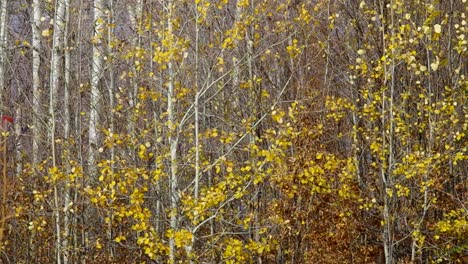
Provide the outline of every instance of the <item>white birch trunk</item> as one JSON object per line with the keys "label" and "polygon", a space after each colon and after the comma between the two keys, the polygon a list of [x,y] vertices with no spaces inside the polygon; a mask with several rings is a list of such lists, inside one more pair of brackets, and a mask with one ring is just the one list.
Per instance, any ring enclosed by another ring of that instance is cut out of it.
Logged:
{"label": "white birch trunk", "polygon": [[[127,8],[130,20],[130,23],[136,34],[131,40],[132,48],[139,48],[141,44],[140,23],[142,23],[143,11],[143,0],[138,0],[135,6],[130,5],[129,4]],[[133,76],[130,80],[130,88],[128,92],[129,98],[129,105],[132,112],[138,103],[138,83],[137,79],[138,72],[136,69],[135,60],[139,60],[136,58],[133,62],[131,69]],[[132,137],[136,137],[135,132],[135,119],[133,115],[130,115],[127,128],[129,133]]]}
{"label": "white birch trunk", "polygon": [[5,61],[6,57],[7,35],[7,5],[8,1],[7,0],[3,0],[1,1],[0,10],[0,114],[3,114],[3,95],[5,87],[4,88],[5,82]]}
{"label": "white birch trunk", "polygon": [[200,164],[200,141],[199,132],[200,116],[199,118],[200,113],[199,104],[200,94],[201,90],[199,86],[199,42],[200,38],[199,33],[199,24],[198,19],[199,21],[198,3],[195,4],[196,19],[195,54],[195,86],[196,92],[194,105],[195,117],[195,198],[197,202],[199,195]]}
{"label": "white birch trunk", "polygon": [[[177,174],[178,170],[177,157],[177,152],[178,138],[176,132],[175,116],[174,115],[175,108],[174,79],[175,75],[172,54],[167,65],[168,81],[167,102],[168,126],[170,150],[170,175],[169,179],[170,193],[170,207],[171,211],[170,216],[170,226],[171,230],[176,231],[178,226],[178,214],[177,210],[178,202],[178,195],[177,191],[178,183],[178,178]],[[173,33],[173,26],[172,21],[173,17],[173,0],[168,0],[168,17],[167,21],[168,33],[170,37]],[[170,252],[169,253],[169,263],[175,263],[175,240],[172,236],[169,241]]]}
{"label": "white birch trunk", "polygon": [[[242,56],[239,51],[237,55],[239,58],[234,57],[232,62],[233,62],[233,84],[233,92],[236,92],[237,89],[239,89],[240,83],[241,73],[239,60]],[[239,22],[241,14],[241,9],[237,3],[239,1],[236,1],[235,20],[234,22],[235,24]],[[239,96],[235,96],[233,102],[233,106],[232,104],[233,109],[236,109],[241,106],[240,98]],[[238,45],[238,41],[236,39],[236,46]],[[226,96],[230,97],[230,94]]]}
{"label": "white birch trunk", "polygon": [[[387,96],[384,89],[382,89],[382,102],[381,106],[382,116],[381,134],[382,140],[382,153],[385,153],[386,149],[389,148],[389,156],[384,158],[381,162],[381,170],[380,174],[382,182],[384,208],[382,213],[383,221],[383,242],[385,261],[386,264],[393,264],[393,241],[392,237],[393,235],[391,209],[392,198],[389,192],[392,185],[391,173],[392,155],[392,143],[391,139],[387,147],[387,137],[391,137],[392,135],[386,131],[387,122],[390,122],[390,127],[393,127],[393,116],[389,116],[389,120],[386,120],[386,111],[393,111],[393,101],[392,103],[393,94],[390,94],[391,98],[389,106],[387,110]],[[384,30],[381,32],[382,36],[382,45],[385,55],[387,46],[385,35],[387,33],[385,30],[386,26],[383,18],[385,17],[384,9],[384,5],[380,2],[381,9],[380,11],[382,20],[380,21],[381,25]],[[389,81],[387,76],[388,68],[385,63],[383,67],[384,75],[383,86],[387,86]],[[387,168],[384,168],[386,164]]]}
{"label": "white birch trunk", "polygon": [[102,47],[104,24],[103,26],[104,18],[103,11],[104,5],[103,0],[94,0],[94,24],[93,50],[91,81],[90,115],[89,120],[89,143],[88,164],[91,175],[96,176],[97,172],[95,165],[97,152],[96,152],[98,141],[97,127],[99,119],[98,115],[100,96],[99,85],[103,67],[103,53]]}
{"label": "white birch trunk", "polygon": [[[41,111],[41,80],[39,71],[40,67],[40,58],[42,51],[41,40],[40,42],[41,35],[40,28],[41,24],[40,20],[41,16],[41,11],[40,0],[33,0],[33,19],[31,24],[32,32],[32,74],[33,104],[33,116],[32,125],[33,123],[32,132],[33,135],[32,140],[32,155],[33,167],[38,163],[40,159],[39,154],[39,147],[40,127],[41,123],[39,118]],[[34,259],[35,247],[35,232],[32,232],[30,242],[30,246],[32,255],[32,259]]]}
{"label": "white birch trunk", "polygon": [[[70,11],[69,7],[70,3],[70,0],[65,0],[64,3],[65,7],[64,44],[64,61],[65,65],[64,70],[65,70],[64,75],[64,139],[68,141],[70,134],[71,125],[70,104],[70,74],[71,70],[70,51],[70,47],[68,41],[69,28],[70,16]],[[63,249],[63,264],[69,264],[69,249],[70,223],[70,219],[71,215],[68,209],[71,203],[71,191],[70,186],[72,183],[70,182],[69,175],[71,171],[70,166],[70,149],[68,145],[66,145],[65,153],[66,157],[65,164],[67,176],[64,189],[64,226]]]}
{"label": "white birch trunk", "polygon": [[40,0],[33,0],[33,20],[31,25],[32,29],[32,78],[33,100],[33,126],[32,131],[33,135],[32,142],[32,154],[33,164],[37,164],[40,159],[39,155],[40,127],[41,99],[41,89],[40,66],[40,57],[42,52],[41,39],[41,34],[40,30],[41,22],[40,20],[42,15],[40,3]]}
{"label": "white birch trunk", "polygon": [[[49,124],[49,138],[51,143],[52,153],[52,161],[53,167],[57,167],[57,161],[55,145],[55,140],[56,120],[55,113],[57,101],[57,93],[60,85],[59,81],[62,74],[60,66],[60,59],[63,46],[63,41],[65,18],[65,8],[64,1],[57,0],[56,5],[54,21],[54,28],[52,50],[50,81],[49,113],[50,117]],[[59,191],[56,182],[53,187],[54,191],[55,220],[56,238],[56,263],[61,264],[62,262],[62,254],[61,223],[61,216],[60,211],[61,208],[59,200]]]}

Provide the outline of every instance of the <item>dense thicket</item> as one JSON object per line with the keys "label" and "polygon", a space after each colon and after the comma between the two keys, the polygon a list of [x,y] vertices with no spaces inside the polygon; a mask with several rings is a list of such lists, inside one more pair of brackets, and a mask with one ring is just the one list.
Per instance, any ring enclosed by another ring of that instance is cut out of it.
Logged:
{"label": "dense thicket", "polygon": [[0,66],[1,158],[0,263],[433,263],[466,263],[468,230],[467,199],[467,63],[466,0],[191,0],[87,0],[0,0]]}

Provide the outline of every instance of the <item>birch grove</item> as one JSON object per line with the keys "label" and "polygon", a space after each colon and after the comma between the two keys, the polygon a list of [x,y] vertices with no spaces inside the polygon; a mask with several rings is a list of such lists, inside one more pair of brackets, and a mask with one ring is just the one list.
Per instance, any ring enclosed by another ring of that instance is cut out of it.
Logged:
{"label": "birch grove", "polygon": [[468,226],[467,201],[467,77],[466,0],[399,0],[193,0],[146,1],[142,0],[50,0],[0,1],[0,263],[386,263],[466,263]]}

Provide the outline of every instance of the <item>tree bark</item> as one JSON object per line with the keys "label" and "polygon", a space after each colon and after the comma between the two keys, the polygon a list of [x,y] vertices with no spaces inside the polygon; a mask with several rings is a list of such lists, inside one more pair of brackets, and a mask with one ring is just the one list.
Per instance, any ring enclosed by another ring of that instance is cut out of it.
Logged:
{"label": "tree bark", "polygon": [[[70,101],[70,87],[71,83],[70,76],[71,69],[70,52],[70,44],[68,41],[70,14],[70,0],[65,0],[64,3],[65,7],[64,40],[64,102],[64,137],[65,141],[69,142],[71,128]],[[65,153],[64,151],[65,159],[66,177],[64,191],[64,223],[63,252],[63,263],[68,264],[70,256],[69,252],[74,251],[69,249],[70,224],[72,215],[68,210],[71,204],[71,187],[70,175],[71,171],[70,166],[70,162],[71,158],[70,153],[70,147],[69,143],[65,143]]]}
{"label": "tree bark", "polygon": [[[57,0],[54,19],[54,28],[52,49],[51,70],[50,76],[49,107],[49,139],[51,144],[52,162],[53,167],[56,168],[57,164],[56,147],[55,143],[56,139],[56,116],[55,114],[58,97],[58,89],[60,86],[60,78],[63,74],[60,67],[61,56],[63,48],[65,17],[65,2],[62,0]],[[54,182],[53,185],[54,194],[55,218],[56,244],[56,264],[62,264],[62,251],[61,216],[60,212],[61,210],[61,204],[59,200],[59,191],[58,182]]]}
{"label": "tree bark", "polygon": [[103,13],[104,5],[103,0],[94,0],[93,16],[94,22],[94,35],[92,40],[93,46],[92,68],[91,73],[91,91],[90,106],[89,129],[88,138],[89,136],[88,164],[90,173],[94,177],[97,175],[96,162],[98,139],[97,126],[99,121],[98,110],[99,112],[100,95],[99,86],[103,68],[103,38],[102,34],[104,29],[104,17]]}
{"label": "tree bark", "polygon": [[0,10],[0,115],[3,114],[3,96],[5,88],[4,86],[5,84],[5,63],[6,59],[7,33],[7,6],[8,0],[3,0],[1,1]]}
{"label": "tree bark", "polygon": [[36,165],[40,159],[39,148],[41,125],[40,119],[41,113],[41,82],[40,71],[41,59],[40,57],[42,52],[41,39],[41,31],[40,31],[42,11],[41,12],[40,0],[33,0],[33,20],[31,25],[32,29],[32,78],[33,100],[33,124],[32,131],[33,135],[32,142],[32,156],[33,164]]}
{"label": "tree bark", "polygon": [[[178,185],[178,171],[177,154],[178,138],[176,130],[175,117],[174,110],[175,112],[175,96],[174,92],[175,80],[175,72],[173,62],[173,57],[171,53],[167,66],[168,83],[167,98],[168,105],[167,106],[167,116],[170,150],[170,175],[169,179],[170,193],[170,227],[173,232],[176,232],[178,225],[178,203],[179,199],[177,191]],[[173,17],[174,7],[173,0],[168,0],[167,4],[168,6],[167,30],[169,36],[173,36]],[[171,264],[176,263],[175,254],[175,240],[173,236],[169,239],[169,261]],[[170,48],[173,48],[172,43]]]}

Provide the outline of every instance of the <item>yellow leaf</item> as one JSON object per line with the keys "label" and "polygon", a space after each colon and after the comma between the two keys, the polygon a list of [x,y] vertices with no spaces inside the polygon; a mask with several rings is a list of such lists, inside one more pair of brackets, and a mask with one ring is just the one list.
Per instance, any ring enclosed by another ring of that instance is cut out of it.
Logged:
{"label": "yellow leaf", "polygon": [[50,36],[50,30],[46,29],[47,30],[43,30],[41,34],[43,37],[47,37]]}
{"label": "yellow leaf", "polygon": [[119,236],[115,238],[114,241],[118,243],[124,240],[126,240],[126,237],[124,236]]}
{"label": "yellow leaf", "polygon": [[102,248],[102,244],[99,242],[99,238],[96,242],[96,247],[97,249],[101,249]]}

